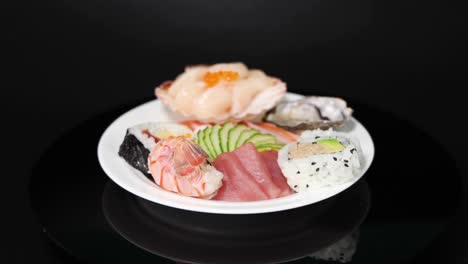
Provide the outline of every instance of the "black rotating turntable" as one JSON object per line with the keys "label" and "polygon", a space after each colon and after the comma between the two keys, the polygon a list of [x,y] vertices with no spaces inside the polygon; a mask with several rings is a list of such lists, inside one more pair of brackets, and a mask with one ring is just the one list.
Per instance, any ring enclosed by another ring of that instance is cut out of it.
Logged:
{"label": "black rotating turntable", "polygon": [[[315,204],[287,211],[246,216],[205,214],[180,210],[152,203],[127,192],[111,182],[101,169],[97,161],[96,150],[99,137],[112,120],[133,106],[126,106],[91,119],[65,134],[44,154],[34,169],[30,185],[32,206],[48,238],[80,261],[88,263],[171,263],[178,261],[197,263],[273,263],[284,262],[305,263],[352,261],[350,263],[399,263],[414,260],[421,256],[423,251],[444,229],[453,217],[460,198],[459,175],[454,162],[441,145],[420,130],[388,113],[354,102],[356,117],[364,122],[374,139],[376,148],[376,159],[362,180],[340,194]],[[406,145],[417,151],[417,155],[412,151],[403,151]],[[72,160],[75,167],[68,166]],[[381,121],[385,119],[385,129]]]}

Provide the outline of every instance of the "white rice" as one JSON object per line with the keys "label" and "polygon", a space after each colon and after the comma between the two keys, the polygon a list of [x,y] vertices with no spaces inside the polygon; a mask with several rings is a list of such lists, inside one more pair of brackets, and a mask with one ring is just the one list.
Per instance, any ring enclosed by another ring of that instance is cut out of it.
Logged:
{"label": "white rice", "polygon": [[133,135],[143,144],[145,148],[151,151],[156,144],[154,138],[150,137],[142,131],[146,130],[155,137],[162,139],[166,138],[170,136],[177,136],[189,134],[193,136],[192,131],[188,128],[186,126],[175,123],[165,122],[150,122],[144,123],[129,128],[129,133]]}
{"label": "white rice", "polygon": [[[287,179],[288,184],[294,191],[299,192],[307,191],[320,188],[339,185],[353,180],[360,166],[359,156],[362,151],[357,140],[351,138],[340,132],[336,132],[331,129],[325,131],[317,129],[312,131],[308,130],[303,132],[297,142],[289,143],[278,152],[278,163],[283,173]],[[345,147],[342,151],[330,154],[323,154],[313,155],[303,158],[289,158],[290,147],[294,144],[308,143],[312,143],[323,139],[336,139],[342,143]]]}

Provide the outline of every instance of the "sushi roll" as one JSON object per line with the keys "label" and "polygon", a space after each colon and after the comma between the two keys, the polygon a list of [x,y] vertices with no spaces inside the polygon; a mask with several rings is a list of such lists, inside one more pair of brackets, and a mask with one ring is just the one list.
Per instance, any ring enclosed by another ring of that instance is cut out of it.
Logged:
{"label": "sushi roll", "polygon": [[361,151],[359,144],[355,139],[350,138],[343,133],[336,132],[331,129],[325,131],[317,129],[312,131],[308,130],[303,132],[298,141],[288,144],[279,151],[278,156],[278,163],[283,173],[287,179],[288,184],[295,192],[302,192],[320,188],[342,184],[353,180],[357,174],[361,165],[359,157]]}
{"label": "sushi roll", "polygon": [[147,177],[152,180],[153,178],[149,172],[148,164],[147,163],[149,154],[156,144],[162,139],[178,136],[185,136],[191,139],[192,135],[192,131],[185,126],[174,123],[158,122],[151,122],[137,125],[129,128],[127,131],[123,141],[120,146],[118,154],[130,165],[141,172]]}

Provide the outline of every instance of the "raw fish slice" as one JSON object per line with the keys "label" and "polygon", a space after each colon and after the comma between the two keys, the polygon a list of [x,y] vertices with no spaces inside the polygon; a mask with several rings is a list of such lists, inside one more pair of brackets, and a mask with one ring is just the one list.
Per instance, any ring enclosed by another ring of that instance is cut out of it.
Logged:
{"label": "raw fish slice", "polygon": [[213,163],[216,169],[220,171],[224,174],[222,187],[218,190],[217,195],[213,198],[214,200],[233,201],[250,201],[265,200],[269,198],[262,190],[258,184],[254,181],[246,170],[242,165],[236,155],[231,152],[220,154]]}
{"label": "raw fish slice", "polygon": [[278,186],[281,190],[281,194],[280,192],[279,197],[281,197],[289,195],[293,193],[294,193],[290,188],[285,177],[282,172],[279,166],[277,161],[278,153],[277,151],[264,151],[266,152],[261,152],[262,157],[269,170],[270,174],[272,175],[272,179],[276,186]]}
{"label": "raw fish slice", "polygon": [[263,133],[268,133],[272,134],[277,137],[278,140],[284,143],[288,143],[296,141],[299,137],[298,135],[288,131],[275,125],[271,123],[263,122],[255,122],[244,121],[243,123],[249,127],[254,128],[258,130]]}
{"label": "raw fish slice", "polygon": [[148,166],[156,184],[166,190],[193,197],[209,199],[215,195],[217,190],[221,187],[223,175],[212,166],[208,159],[208,155],[202,150],[192,141],[184,136],[177,136],[164,139],[159,141],[155,146],[148,157]]}
{"label": "raw fish slice", "polygon": [[185,120],[178,123],[187,127],[192,130],[192,131],[195,135],[197,131],[198,133],[198,130],[205,128],[211,125],[213,125],[209,123],[196,120]]}
{"label": "raw fish slice", "polygon": [[237,149],[233,152],[237,157],[242,165],[246,170],[251,177],[253,178],[263,191],[267,194],[269,198],[277,198],[282,191],[273,181],[272,176],[269,171],[268,167],[264,161],[262,157],[260,152],[258,152],[253,143],[250,142],[243,145]]}

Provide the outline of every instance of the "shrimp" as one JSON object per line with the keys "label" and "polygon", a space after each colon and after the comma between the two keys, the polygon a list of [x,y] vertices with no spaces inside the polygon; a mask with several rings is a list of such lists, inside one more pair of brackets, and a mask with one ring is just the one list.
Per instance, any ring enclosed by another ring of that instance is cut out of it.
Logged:
{"label": "shrimp", "polygon": [[181,194],[187,196],[209,199],[216,195],[217,191],[222,185],[223,174],[217,170],[212,166],[208,156],[201,148],[188,138],[183,136],[172,137],[159,141],[153,149],[148,157],[148,166],[151,174],[155,182],[163,189]]}

